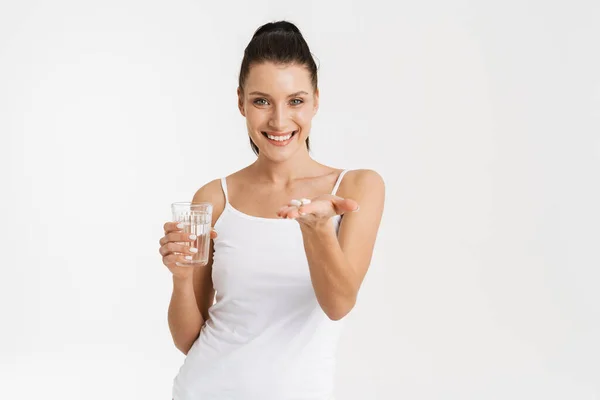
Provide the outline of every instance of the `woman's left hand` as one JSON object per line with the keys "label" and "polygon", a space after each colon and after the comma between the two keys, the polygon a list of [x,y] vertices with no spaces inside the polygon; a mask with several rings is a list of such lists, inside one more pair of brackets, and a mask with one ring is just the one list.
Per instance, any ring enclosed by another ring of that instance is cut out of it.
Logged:
{"label": "woman's left hand", "polygon": [[291,200],[289,205],[280,208],[277,214],[282,218],[295,219],[300,223],[312,226],[316,226],[328,222],[330,218],[336,215],[341,215],[345,213],[358,211],[359,207],[358,203],[353,200],[333,195],[327,194],[311,199],[299,199]]}

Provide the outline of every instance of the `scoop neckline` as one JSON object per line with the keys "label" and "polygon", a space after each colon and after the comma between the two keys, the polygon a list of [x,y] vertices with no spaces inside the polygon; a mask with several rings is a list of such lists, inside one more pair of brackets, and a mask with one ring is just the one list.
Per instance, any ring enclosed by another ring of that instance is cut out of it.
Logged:
{"label": "scoop neckline", "polygon": [[234,207],[228,202],[226,204],[226,208],[227,208],[234,213],[245,218],[253,220],[268,221],[295,221],[291,219],[279,218],[272,218],[256,216],[248,214],[245,213],[239,210]]}
{"label": "scoop neckline", "polygon": [[[232,212],[238,215],[247,219],[253,220],[264,221],[269,221],[269,222],[273,221],[277,222],[281,221],[292,222],[297,222],[293,219],[279,218],[272,218],[256,216],[248,214],[245,213],[239,210],[234,207],[228,202],[227,201],[225,207],[231,211]],[[341,218],[340,214],[333,217],[335,219]]]}

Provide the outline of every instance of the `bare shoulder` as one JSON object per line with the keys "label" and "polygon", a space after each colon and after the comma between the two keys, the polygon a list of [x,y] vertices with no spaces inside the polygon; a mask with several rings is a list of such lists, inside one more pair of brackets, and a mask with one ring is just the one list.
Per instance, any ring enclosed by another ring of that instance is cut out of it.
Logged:
{"label": "bare shoulder", "polygon": [[221,186],[220,179],[214,179],[201,187],[197,190],[194,196],[194,201],[207,201],[214,200],[218,197],[223,197],[223,194]]}
{"label": "bare shoulder", "polygon": [[344,214],[344,218],[351,227],[347,227],[347,229],[354,229],[363,230],[370,226],[376,232],[382,217],[384,209],[385,197],[385,184],[381,175],[375,171],[370,169],[357,169],[348,171],[342,180],[337,195],[343,198],[351,199],[357,202],[359,206],[360,212],[354,213]]}
{"label": "bare shoulder", "polygon": [[339,187],[338,194],[340,197],[356,199],[364,197],[365,194],[370,192],[377,197],[383,198],[385,194],[385,183],[381,175],[373,169],[357,169],[348,171],[344,177]]}
{"label": "bare shoulder", "polygon": [[192,203],[205,202],[210,202],[213,206],[213,225],[222,213],[225,206],[225,199],[221,184],[221,179],[215,179],[207,183],[197,190],[193,197]]}

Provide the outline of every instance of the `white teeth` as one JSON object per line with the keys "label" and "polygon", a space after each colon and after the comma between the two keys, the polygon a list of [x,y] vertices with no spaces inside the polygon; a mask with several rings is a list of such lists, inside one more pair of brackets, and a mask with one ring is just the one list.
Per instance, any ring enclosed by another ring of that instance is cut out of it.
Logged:
{"label": "white teeth", "polygon": [[267,137],[272,140],[279,141],[284,141],[290,139],[292,136],[292,132],[291,134],[284,136],[276,136],[268,135],[267,133]]}

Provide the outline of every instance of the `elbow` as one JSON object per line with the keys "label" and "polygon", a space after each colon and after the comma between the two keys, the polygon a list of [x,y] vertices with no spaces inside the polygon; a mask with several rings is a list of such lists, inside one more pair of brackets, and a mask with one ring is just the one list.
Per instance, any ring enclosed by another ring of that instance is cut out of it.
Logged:
{"label": "elbow", "polygon": [[334,321],[338,321],[345,317],[347,314],[347,312],[342,312],[340,313],[326,313],[326,314],[330,320]]}
{"label": "elbow", "polygon": [[197,335],[192,338],[188,340],[184,340],[174,341],[175,347],[185,355],[187,356],[188,353],[195,342],[199,336],[200,335]]}
{"label": "elbow", "polygon": [[204,322],[197,333],[189,333],[186,335],[181,335],[173,336],[173,342],[176,348],[180,351],[187,356],[188,353],[193,345],[198,339],[201,333]]}
{"label": "elbow", "polygon": [[351,312],[356,302],[356,299],[352,299],[351,301],[339,302],[336,306],[332,307],[323,308],[324,312],[330,320],[334,321],[338,321],[342,319]]}
{"label": "elbow", "polygon": [[191,345],[184,344],[180,343],[181,344],[175,343],[175,347],[185,355],[187,356],[188,353],[191,348]]}

